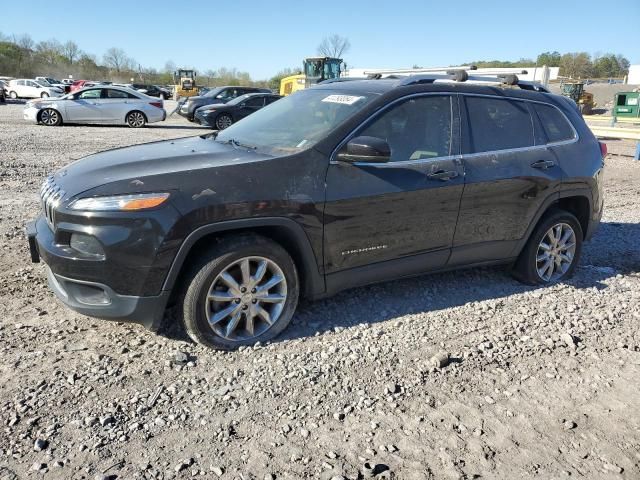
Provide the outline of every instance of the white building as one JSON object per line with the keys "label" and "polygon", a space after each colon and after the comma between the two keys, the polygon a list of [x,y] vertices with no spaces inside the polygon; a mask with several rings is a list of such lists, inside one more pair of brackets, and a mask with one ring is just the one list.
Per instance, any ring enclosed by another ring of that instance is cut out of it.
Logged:
{"label": "white building", "polygon": [[640,85],[640,64],[636,64],[638,65],[630,65],[629,70],[627,83],[631,85]]}

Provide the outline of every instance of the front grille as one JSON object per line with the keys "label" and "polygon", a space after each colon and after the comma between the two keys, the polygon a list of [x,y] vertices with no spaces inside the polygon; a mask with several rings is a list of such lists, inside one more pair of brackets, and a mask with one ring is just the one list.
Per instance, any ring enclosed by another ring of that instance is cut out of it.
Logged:
{"label": "front grille", "polygon": [[55,210],[66,193],[61,190],[59,186],[56,185],[52,176],[46,179],[41,188],[40,194],[43,208],[43,212],[47,221],[52,228],[54,228],[55,220]]}

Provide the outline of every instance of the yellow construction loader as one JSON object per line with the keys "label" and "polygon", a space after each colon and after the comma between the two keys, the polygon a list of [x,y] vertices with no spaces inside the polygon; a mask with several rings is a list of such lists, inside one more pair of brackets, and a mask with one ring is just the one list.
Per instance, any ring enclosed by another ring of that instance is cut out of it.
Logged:
{"label": "yellow construction loader", "polygon": [[286,96],[299,90],[307,88],[312,85],[328,79],[339,78],[342,72],[341,68],[343,63],[342,59],[330,57],[310,57],[303,60],[303,73],[289,76],[281,79],[280,86],[280,95]]}
{"label": "yellow construction loader", "polygon": [[196,84],[196,71],[192,69],[179,69],[174,72],[174,92],[173,96],[175,101],[183,97],[189,97],[198,95],[198,88]]}

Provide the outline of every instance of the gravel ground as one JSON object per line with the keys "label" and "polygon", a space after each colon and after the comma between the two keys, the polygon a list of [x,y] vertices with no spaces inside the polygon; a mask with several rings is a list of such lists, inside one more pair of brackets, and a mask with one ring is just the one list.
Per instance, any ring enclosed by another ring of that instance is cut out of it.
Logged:
{"label": "gravel ground", "polygon": [[625,156],[634,146],[627,142],[611,142],[607,161],[606,210],[599,233],[586,247],[575,277],[566,283],[543,288],[526,287],[512,280],[504,268],[478,269],[428,276],[351,290],[327,300],[301,305],[291,328],[275,343],[223,353],[190,344],[178,328],[170,327],[159,336],[137,326],[90,319],[64,308],[47,289],[43,266],[31,264],[22,226],[38,214],[37,190],[45,174],[81,156],[114,147],[200,133],[180,117],[140,130],[117,127],[40,127],[23,122],[20,105],[0,105],[0,422],[0,479],[36,478],[69,479],[184,479],[192,477],[234,479],[317,479],[580,478],[640,478],[640,164]]}

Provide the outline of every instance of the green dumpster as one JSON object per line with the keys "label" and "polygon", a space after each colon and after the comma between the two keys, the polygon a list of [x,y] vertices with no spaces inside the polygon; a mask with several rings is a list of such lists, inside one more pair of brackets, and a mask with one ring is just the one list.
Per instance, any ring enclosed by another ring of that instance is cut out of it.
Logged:
{"label": "green dumpster", "polygon": [[625,117],[640,118],[640,92],[620,92],[615,95],[614,100],[613,117]]}

